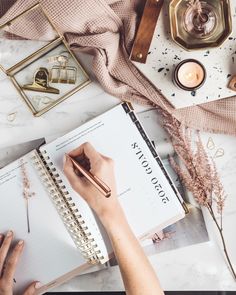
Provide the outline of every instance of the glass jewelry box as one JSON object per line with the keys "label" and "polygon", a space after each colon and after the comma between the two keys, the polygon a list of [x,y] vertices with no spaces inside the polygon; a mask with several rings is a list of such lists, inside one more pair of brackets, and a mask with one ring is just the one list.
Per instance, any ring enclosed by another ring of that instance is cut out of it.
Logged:
{"label": "glass jewelry box", "polygon": [[10,21],[0,26],[0,69],[8,76],[31,111],[34,116],[40,116],[64,100],[72,95],[91,82],[87,74],[69,47],[64,36],[57,30],[39,3],[19,15]]}

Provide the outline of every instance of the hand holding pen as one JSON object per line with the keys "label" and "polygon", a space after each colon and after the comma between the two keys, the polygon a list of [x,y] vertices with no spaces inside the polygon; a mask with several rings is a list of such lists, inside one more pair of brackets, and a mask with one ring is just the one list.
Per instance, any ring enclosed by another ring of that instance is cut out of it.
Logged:
{"label": "hand holding pen", "polygon": [[[64,172],[68,179],[73,189],[81,196],[87,201],[90,206],[97,214],[101,219],[108,211],[112,212],[110,207],[116,206],[118,202],[116,195],[116,189],[114,171],[114,164],[113,160],[101,154],[95,150],[93,146],[89,143],[85,143],[65,156]],[[85,160],[82,166],[80,163],[82,158],[87,158],[87,164]],[[79,157],[80,161],[77,160]],[[89,166],[86,168],[84,167]]]}
{"label": "hand holding pen", "polygon": [[78,162],[69,155],[67,153],[66,155],[72,163],[73,164],[75,169],[83,176],[99,191],[107,198],[109,198],[111,195],[111,189],[101,180],[95,175],[94,175],[86,169]]}

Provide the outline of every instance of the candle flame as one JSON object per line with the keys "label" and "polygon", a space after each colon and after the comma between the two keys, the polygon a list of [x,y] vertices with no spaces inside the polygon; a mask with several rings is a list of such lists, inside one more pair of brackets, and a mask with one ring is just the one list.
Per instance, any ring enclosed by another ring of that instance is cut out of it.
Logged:
{"label": "candle flame", "polygon": [[191,72],[189,72],[185,74],[185,76],[186,80],[190,81],[194,79],[195,74]]}

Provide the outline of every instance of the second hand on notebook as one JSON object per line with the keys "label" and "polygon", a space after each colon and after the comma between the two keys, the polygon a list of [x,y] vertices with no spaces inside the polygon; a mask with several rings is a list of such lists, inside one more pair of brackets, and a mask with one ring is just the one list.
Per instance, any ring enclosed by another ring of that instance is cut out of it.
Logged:
{"label": "second hand on notebook", "polygon": [[91,183],[107,198],[109,198],[111,195],[111,189],[102,181],[97,177],[88,171],[76,161],[71,157],[67,154],[66,153],[66,157],[68,157],[71,161],[76,169]]}

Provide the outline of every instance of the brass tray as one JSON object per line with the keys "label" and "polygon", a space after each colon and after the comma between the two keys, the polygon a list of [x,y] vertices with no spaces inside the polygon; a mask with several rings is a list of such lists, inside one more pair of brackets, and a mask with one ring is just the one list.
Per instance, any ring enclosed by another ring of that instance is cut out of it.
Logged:
{"label": "brass tray", "polygon": [[[55,27],[47,14],[43,9],[40,4],[36,4],[13,19],[6,23],[0,26],[0,69],[7,75],[34,116],[40,116],[54,107],[90,83],[91,81],[88,75],[70,48],[65,38]],[[31,28],[34,32],[34,39],[33,41],[24,22],[35,17],[41,20],[42,22],[33,22]],[[58,65],[58,58],[66,57],[68,60],[68,65],[62,67]],[[60,77],[63,70],[69,77],[65,81]],[[40,34],[43,30],[47,32],[43,40],[40,40]],[[51,77],[54,72],[58,73],[59,78]],[[40,23],[44,23],[44,27],[41,27]]]}
{"label": "brass tray", "polygon": [[217,12],[217,18],[216,27],[212,33],[212,34],[205,38],[196,38],[189,33],[185,28],[184,23],[184,17],[185,13],[189,0],[172,0],[169,6],[169,11],[171,34],[172,38],[178,45],[187,50],[192,50],[208,48],[219,47],[225,41],[232,31],[232,22],[230,6],[230,0],[205,0],[205,2],[213,6]]}

